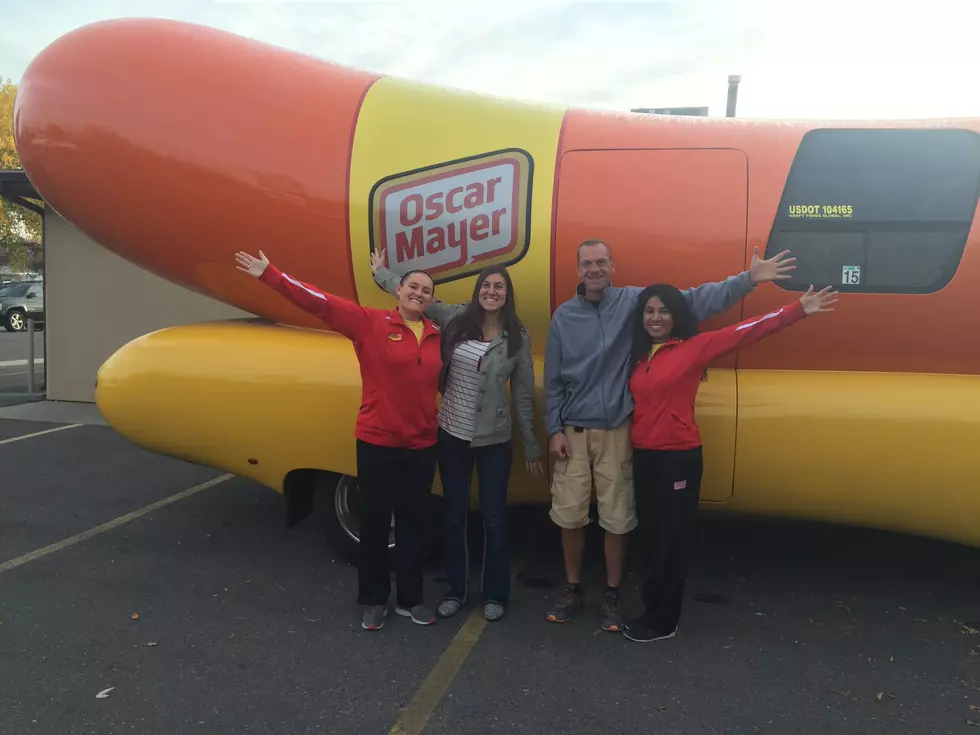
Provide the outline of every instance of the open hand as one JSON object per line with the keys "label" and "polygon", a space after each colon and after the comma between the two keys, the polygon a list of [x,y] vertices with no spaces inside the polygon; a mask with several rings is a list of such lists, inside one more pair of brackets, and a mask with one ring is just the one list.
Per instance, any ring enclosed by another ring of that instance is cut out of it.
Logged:
{"label": "open hand", "polygon": [[815,294],[812,284],[808,290],[800,299],[801,304],[806,314],[809,315],[819,312],[825,312],[834,311],[830,307],[837,302],[837,292],[831,291],[832,287],[828,286]]}
{"label": "open hand", "polygon": [[540,475],[544,472],[543,463],[538,459],[533,460],[528,460],[526,463],[526,469],[532,476],[536,477]]}
{"label": "open hand", "polygon": [[786,258],[790,251],[786,249],[769,259],[761,260],[758,253],[758,247],[754,247],[749,271],[752,284],[757,284],[779,280],[789,279],[791,275],[790,271],[795,270],[795,258]]}
{"label": "open hand", "polygon": [[235,257],[238,269],[256,278],[261,277],[269,263],[269,261],[261,250],[259,250],[259,258],[256,258],[249,254],[243,251],[238,252]]}
{"label": "open hand", "polygon": [[371,255],[370,264],[372,272],[376,273],[378,269],[384,265],[385,256],[384,256],[379,249],[374,249]]}

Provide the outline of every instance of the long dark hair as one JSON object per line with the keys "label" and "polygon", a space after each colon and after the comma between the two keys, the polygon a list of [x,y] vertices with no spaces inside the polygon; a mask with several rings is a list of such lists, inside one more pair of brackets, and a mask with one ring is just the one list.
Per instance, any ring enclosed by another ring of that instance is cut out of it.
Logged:
{"label": "long dark hair", "polygon": [[669,338],[686,339],[697,335],[697,321],[688,302],[676,287],[666,284],[654,284],[643,289],[637,297],[633,315],[632,346],[630,366],[631,368],[646,358],[654,342],[643,326],[643,316],[646,305],[650,298],[658,297],[671,314],[673,323]]}
{"label": "long dark hair", "polygon": [[501,319],[502,327],[507,336],[508,356],[512,357],[521,349],[524,327],[517,315],[516,304],[516,296],[508,270],[502,265],[492,265],[483,269],[477,277],[470,303],[448,327],[442,341],[445,361],[448,361],[458,343],[468,340],[482,340],[482,330],[485,312],[479,301],[481,285],[491,274],[501,274],[506,285],[506,298],[501,310]]}

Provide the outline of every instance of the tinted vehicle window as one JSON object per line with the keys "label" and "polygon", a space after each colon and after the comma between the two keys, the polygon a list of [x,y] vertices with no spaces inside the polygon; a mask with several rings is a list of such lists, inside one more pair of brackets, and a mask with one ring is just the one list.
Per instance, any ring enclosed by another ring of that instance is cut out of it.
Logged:
{"label": "tinted vehicle window", "polygon": [[887,292],[926,293],[939,290],[950,281],[959,265],[980,194],[980,135],[965,130],[812,130],[803,139],[791,169],[767,248],[768,256],[788,248],[798,260],[793,279],[779,284],[794,291],[830,285],[848,292]]}
{"label": "tinted vehicle window", "polygon": [[0,290],[0,297],[16,298],[25,296],[29,287],[29,284],[19,284],[15,285],[7,286]]}

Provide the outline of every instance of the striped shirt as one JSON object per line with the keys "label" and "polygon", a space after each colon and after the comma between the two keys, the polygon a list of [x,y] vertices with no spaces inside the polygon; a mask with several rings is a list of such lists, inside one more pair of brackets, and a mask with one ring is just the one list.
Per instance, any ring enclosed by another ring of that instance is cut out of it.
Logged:
{"label": "striped shirt", "polygon": [[460,439],[468,441],[472,440],[475,423],[475,411],[478,394],[479,378],[479,365],[491,342],[468,340],[459,343],[455,348],[451,357],[446,386],[439,413],[439,426],[448,433]]}

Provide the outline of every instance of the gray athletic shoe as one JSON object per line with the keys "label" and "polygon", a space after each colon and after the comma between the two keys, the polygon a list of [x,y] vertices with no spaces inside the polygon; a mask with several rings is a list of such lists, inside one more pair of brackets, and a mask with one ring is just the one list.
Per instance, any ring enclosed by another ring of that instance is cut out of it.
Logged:
{"label": "gray athletic shoe", "polygon": [[491,622],[500,620],[505,615],[505,607],[500,603],[491,601],[486,603],[484,606],[484,614],[486,619]]}
{"label": "gray athletic shoe", "polygon": [[568,621],[571,617],[582,605],[583,597],[580,592],[575,592],[571,585],[567,585],[564,590],[562,595],[556,604],[547,612],[547,620],[558,623],[563,623]]}
{"label": "gray athletic shoe", "polygon": [[601,626],[604,631],[619,632],[623,629],[624,622],[623,611],[618,592],[611,591],[607,590],[604,595],[603,609],[604,617]]}
{"label": "gray athletic shoe", "polygon": [[457,614],[462,607],[462,603],[458,599],[452,598],[445,598],[440,604],[437,609],[438,615],[443,618],[449,618]]}
{"label": "gray athletic shoe", "polygon": [[373,605],[368,607],[363,616],[361,625],[363,629],[372,631],[381,629],[384,625],[384,620],[389,611],[383,605]]}
{"label": "gray athletic shoe", "polygon": [[409,617],[415,623],[421,625],[433,625],[436,621],[435,615],[424,604],[420,604],[408,609],[401,606],[396,606],[395,610],[396,614],[405,617]]}

